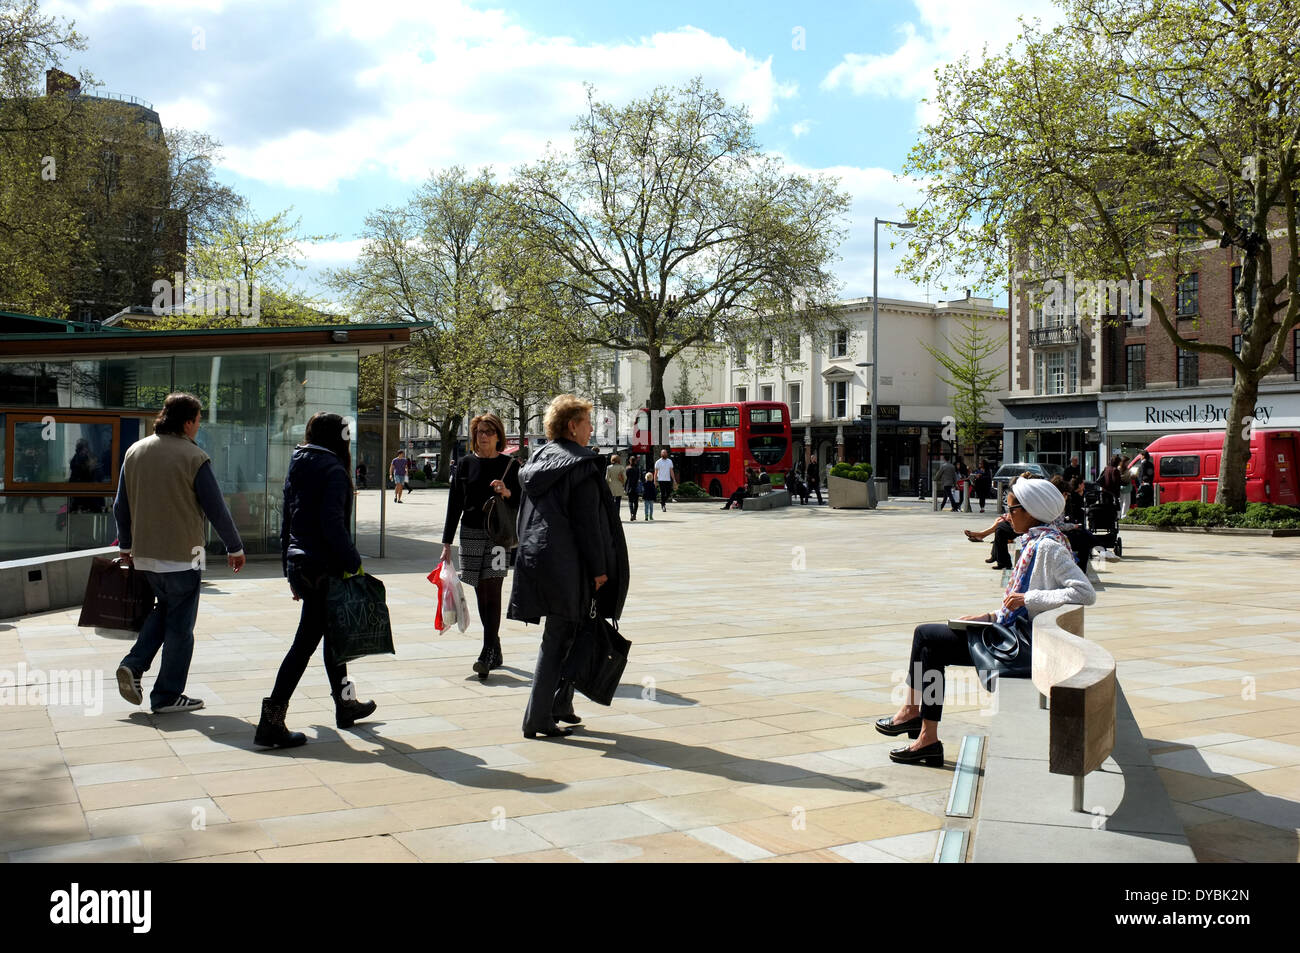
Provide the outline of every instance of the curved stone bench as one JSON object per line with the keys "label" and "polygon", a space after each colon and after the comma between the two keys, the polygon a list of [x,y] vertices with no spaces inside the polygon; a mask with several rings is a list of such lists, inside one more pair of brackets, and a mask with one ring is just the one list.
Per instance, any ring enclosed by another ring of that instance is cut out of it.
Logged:
{"label": "curved stone bench", "polygon": [[1032,681],[1040,695],[1040,707],[1050,707],[1049,772],[1074,777],[1074,811],[1084,811],[1084,776],[1097,768],[1110,756],[1115,744],[1117,683],[1115,658],[1101,646],[1083,638],[1084,610],[1082,606],[1065,606],[1039,614],[1033,621]]}

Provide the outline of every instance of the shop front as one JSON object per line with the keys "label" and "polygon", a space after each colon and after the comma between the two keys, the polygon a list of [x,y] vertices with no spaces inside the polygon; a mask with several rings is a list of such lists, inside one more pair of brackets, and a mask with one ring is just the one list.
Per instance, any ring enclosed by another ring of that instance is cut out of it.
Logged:
{"label": "shop front", "polygon": [[[1106,455],[1119,453],[1127,460],[1161,436],[1182,432],[1225,431],[1232,395],[1228,388],[1178,390],[1175,396],[1157,396],[1149,392],[1132,393],[1126,392],[1100,396],[1105,431],[1103,449]],[[1286,386],[1262,384],[1251,419],[1253,426],[1260,428],[1300,428],[1300,388],[1289,382]]]}
{"label": "shop front", "polygon": [[1002,462],[1044,463],[1067,467],[1073,457],[1078,457],[1082,472],[1092,480],[1103,467],[1103,439],[1097,399],[1080,400],[1076,397],[1069,400],[1048,401],[1038,398],[1028,401],[1004,400],[1004,429],[1007,434]]}

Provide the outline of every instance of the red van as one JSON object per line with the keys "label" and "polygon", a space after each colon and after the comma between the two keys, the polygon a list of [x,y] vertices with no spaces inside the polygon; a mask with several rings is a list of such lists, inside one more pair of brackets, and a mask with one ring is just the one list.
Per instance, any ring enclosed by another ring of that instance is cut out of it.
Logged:
{"label": "red van", "polygon": [[[1165,435],[1147,446],[1156,468],[1156,482],[1160,487],[1160,502],[1201,501],[1201,485],[1209,485],[1208,501],[1215,501],[1225,434],[1220,431]],[[1246,473],[1246,497],[1248,502],[1263,502],[1295,506],[1300,504],[1296,465],[1300,455],[1300,431],[1255,429],[1252,434]]]}

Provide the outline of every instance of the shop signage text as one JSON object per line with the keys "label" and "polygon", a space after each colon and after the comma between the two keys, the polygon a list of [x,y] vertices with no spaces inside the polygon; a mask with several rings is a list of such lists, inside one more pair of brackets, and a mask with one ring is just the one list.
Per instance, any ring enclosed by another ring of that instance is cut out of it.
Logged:
{"label": "shop signage text", "polygon": [[[1145,405],[1145,423],[1150,424],[1187,423],[1226,424],[1229,411],[1229,405],[1216,405],[1208,402],[1204,404],[1189,404],[1184,407],[1164,409],[1151,405]],[[1254,417],[1260,424],[1267,425],[1273,414],[1273,406],[1257,405],[1254,411]]]}

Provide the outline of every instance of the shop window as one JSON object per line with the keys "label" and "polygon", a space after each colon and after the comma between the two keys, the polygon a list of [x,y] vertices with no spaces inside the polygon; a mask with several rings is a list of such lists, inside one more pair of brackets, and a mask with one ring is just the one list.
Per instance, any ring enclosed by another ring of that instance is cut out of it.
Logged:
{"label": "shop window", "polygon": [[4,485],[15,490],[54,491],[67,490],[112,491],[117,450],[116,418],[52,415],[9,415],[5,432],[7,472],[3,473]]}

